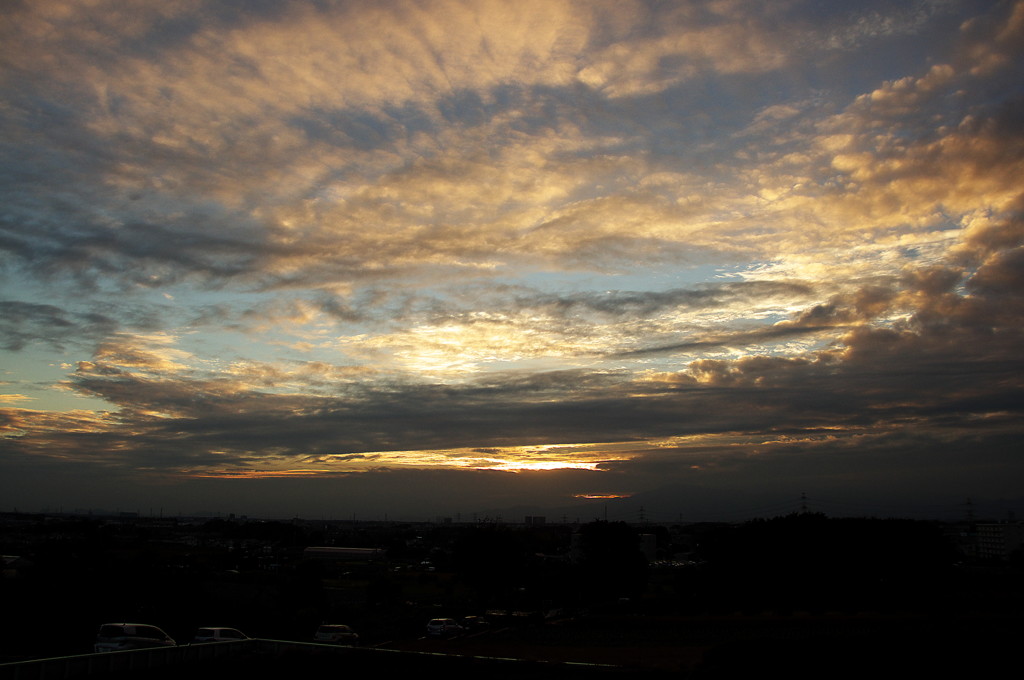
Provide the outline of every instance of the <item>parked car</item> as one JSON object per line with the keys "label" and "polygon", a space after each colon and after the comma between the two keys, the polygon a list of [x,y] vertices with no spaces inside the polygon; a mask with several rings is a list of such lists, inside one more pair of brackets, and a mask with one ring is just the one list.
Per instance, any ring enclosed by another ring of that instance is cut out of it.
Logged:
{"label": "parked car", "polygon": [[198,629],[193,639],[193,643],[219,642],[243,640],[250,639],[245,634],[238,630],[233,628],[219,627],[204,627]]}
{"label": "parked car", "polygon": [[359,637],[350,626],[337,624],[324,624],[319,627],[314,636],[313,641],[318,643],[351,645],[358,644]]}
{"label": "parked car", "polygon": [[491,625],[483,616],[471,615],[463,618],[462,627],[468,631],[485,629]]}
{"label": "parked car", "polygon": [[170,646],[175,646],[176,642],[161,629],[152,625],[132,623],[108,623],[100,626],[93,649],[96,653]]}
{"label": "parked car", "polygon": [[435,637],[448,637],[462,633],[464,629],[454,618],[435,618],[428,622],[426,630],[428,636]]}

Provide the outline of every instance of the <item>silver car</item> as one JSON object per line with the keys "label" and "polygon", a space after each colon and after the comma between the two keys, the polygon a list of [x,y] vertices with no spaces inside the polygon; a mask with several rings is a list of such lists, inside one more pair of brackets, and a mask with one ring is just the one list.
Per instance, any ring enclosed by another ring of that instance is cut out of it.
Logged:
{"label": "silver car", "polygon": [[94,646],[94,651],[98,653],[170,646],[176,646],[175,641],[161,629],[152,625],[133,623],[108,623],[100,626]]}
{"label": "silver car", "polygon": [[350,626],[338,624],[324,624],[319,627],[314,636],[313,641],[320,643],[332,644],[353,645],[358,644],[359,637]]}
{"label": "silver car", "polygon": [[429,621],[426,630],[428,636],[435,637],[448,637],[456,635],[463,632],[464,628],[454,618],[436,618]]}

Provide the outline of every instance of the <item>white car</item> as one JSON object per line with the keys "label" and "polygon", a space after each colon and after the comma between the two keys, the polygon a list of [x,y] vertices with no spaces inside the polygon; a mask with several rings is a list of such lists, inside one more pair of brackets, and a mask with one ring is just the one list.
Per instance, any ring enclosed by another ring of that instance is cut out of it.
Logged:
{"label": "white car", "polygon": [[146,624],[130,623],[108,623],[100,626],[94,647],[96,653],[171,646],[175,646],[176,642],[158,627]]}
{"label": "white car", "polygon": [[447,637],[461,633],[464,629],[454,618],[436,618],[429,621],[426,629],[427,635],[434,637]]}
{"label": "white car", "polygon": [[337,624],[324,624],[319,627],[314,636],[313,641],[318,643],[352,645],[358,644],[359,637],[350,626]]}
{"label": "white car", "polygon": [[204,627],[198,629],[193,639],[193,643],[219,642],[243,640],[250,639],[245,634],[238,630],[233,628],[219,627]]}

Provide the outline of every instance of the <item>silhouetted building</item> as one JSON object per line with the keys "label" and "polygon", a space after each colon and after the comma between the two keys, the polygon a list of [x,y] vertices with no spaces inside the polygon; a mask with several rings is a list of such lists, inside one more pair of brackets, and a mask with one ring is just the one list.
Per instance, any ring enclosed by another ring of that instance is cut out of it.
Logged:
{"label": "silhouetted building", "polygon": [[639,536],[640,542],[640,549],[648,563],[656,561],[657,557],[657,534],[642,534]]}
{"label": "silhouetted building", "polygon": [[994,558],[1007,559],[1013,551],[1020,548],[1024,545],[1024,525],[1019,523],[976,524],[976,540],[977,556],[983,558]]}
{"label": "silhouetted building", "polygon": [[386,555],[384,549],[370,548],[328,547],[306,547],[303,552],[303,557],[307,558],[327,560],[370,560],[383,558]]}

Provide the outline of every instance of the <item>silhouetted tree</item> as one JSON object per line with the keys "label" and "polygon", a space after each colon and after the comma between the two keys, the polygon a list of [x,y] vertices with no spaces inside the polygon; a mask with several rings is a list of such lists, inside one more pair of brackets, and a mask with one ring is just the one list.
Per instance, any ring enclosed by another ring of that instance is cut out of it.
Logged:
{"label": "silhouetted tree", "polygon": [[915,598],[948,569],[953,560],[952,549],[936,525],[927,522],[854,518],[830,519],[820,514],[795,514],[790,516],[748,522],[740,526],[721,528],[705,537],[702,552],[708,561],[714,585],[723,598],[744,607],[755,606],[811,608],[838,607],[849,609],[886,608]]}
{"label": "silhouetted tree", "polygon": [[522,584],[526,570],[527,557],[522,533],[498,528],[473,528],[458,537],[453,547],[452,561],[455,569],[462,580],[476,588],[479,598],[485,603],[492,603],[506,598]]}

